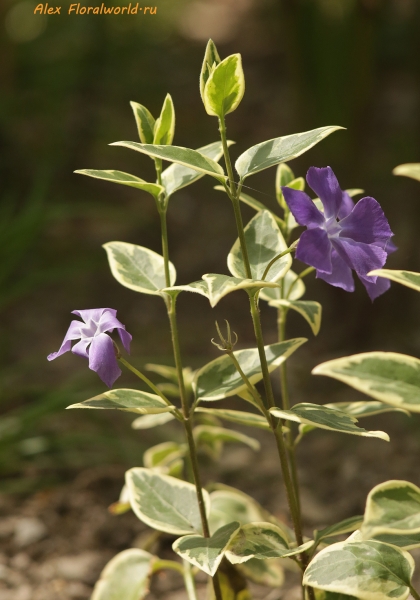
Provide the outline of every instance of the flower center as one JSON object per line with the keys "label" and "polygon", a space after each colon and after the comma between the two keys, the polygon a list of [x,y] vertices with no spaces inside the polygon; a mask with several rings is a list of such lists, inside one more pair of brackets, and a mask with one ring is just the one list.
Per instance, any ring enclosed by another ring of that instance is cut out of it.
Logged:
{"label": "flower center", "polygon": [[81,330],[82,339],[85,338],[91,338],[95,336],[97,332],[98,327],[96,323],[92,320],[90,320],[82,327],[81,328],[80,332]]}
{"label": "flower center", "polygon": [[339,223],[336,219],[335,217],[330,217],[329,219],[325,221],[324,228],[327,233],[329,237],[338,237],[342,229]]}

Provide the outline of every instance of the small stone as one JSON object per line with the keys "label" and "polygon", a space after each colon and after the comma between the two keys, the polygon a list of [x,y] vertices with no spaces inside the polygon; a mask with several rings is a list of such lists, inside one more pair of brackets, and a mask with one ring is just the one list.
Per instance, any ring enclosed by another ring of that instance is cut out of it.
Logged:
{"label": "small stone", "polygon": [[21,518],[15,523],[14,538],[14,544],[19,547],[24,547],[41,540],[47,535],[48,531],[43,522],[35,518]]}
{"label": "small stone", "polygon": [[28,554],[21,552],[12,557],[10,561],[10,566],[15,569],[20,570],[24,570],[28,568],[31,563],[31,559]]}

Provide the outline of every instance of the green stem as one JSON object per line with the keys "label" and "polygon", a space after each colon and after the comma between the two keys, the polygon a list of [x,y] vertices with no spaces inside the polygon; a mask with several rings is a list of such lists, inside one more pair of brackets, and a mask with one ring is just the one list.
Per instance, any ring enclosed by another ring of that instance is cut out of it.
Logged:
{"label": "green stem", "polygon": [[165,279],[166,287],[170,287],[171,283],[169,265],[169,254],[168,241],[167,226],[167,222],[166,218],[167,208],[160,208],[159,206],[158,210],[160,219],[161,229],[162,250],[164,261],[164,267]]}
{"label": "green stem", "polygon": [[153,572],[157,572],[164,569],[168,569],[173,570],[179,573],[183,576],[184,576],[184,570],[183,566],[179,563],[174,561],[168,560],[163,560],[159,559],[156,563],[156,565],[153,569]]}
{"label": "green stem", "polygon": [[415,590],[413,586],[410,585],[410,590],[411,594],[415,600],[420,600],[420,594]]}
{"label": "green stem", "polygon": [[[286,449],[283,436],[281,421],[276,424],[276,420],[270,415],[270,422],[276,441],[276,445],[278,450],[288,502],[297,541],[298,545],[302,544],[303,540],[300,522],[300,515],[293,489],[293,483],[290,475]],[[228,173],[230,188],[230,196],[232,201],[239,240],[242,253],[245,271],[248,278],[252,278],[252,274],[248,255],[238,193],[239,190],[235,190],[235,184],[226,135],[226,128],[224,119],[219,119],[219,127],[224,153],[225,162]],[[259,311],[255,297],[250,295],[251,314],[254,326],[262,372],[266,396],[269,407],[274,407],[275,405],[268,366],[265,351]],[[302,554],[302,563],[304,558]]]}
{"label": "green stem", "polygon": [[[293,481],[290,474],[286,448],[284,440],[282,423],[280,419],[276,425],[276,421],[270,414],[270,424],[273,431],[280,460],[289,508],[298,545],[304,544],[302,535],[300,513],[296,498],[294,491]],[[275,406],[270,376],[265,352],[264,343],[258,307],[254,296],[250,295],[250,300],[251,312],[261,365],[265,391],[269,409]]]}
{"label": "green stem", "polygon": [[[172,344],[182,408],[184,427],[188,445],[190,461],[193,474],[202,527],[203,536],[209,538],[210,534],[199,468],[197,453],[193,434],[188,397],[185,384],[180,346],[176,314],[176,296],[174,295],[165,301],[167,309],[170,326]],[[163,254],[165,266],[165,275],[168,287],[170,285],[169,276],[169,263],[168,240],[166,222],[166,211],[159,211],[161,219],[162,230],[162,240]],[[217,572],[213,578],[213,586],[216,600],[223,600]]]}
{"label": "green stem", "polygon": [[187,560],[183,560],[184,572],[184,582],[188,597],[188,600],[198,600],[194,577],[193,576],[191,565]]}
{"label": "green stem", "polygon": [[289,298],[294,287],[298,280],[300,280],[315,270],[314,267],[308,267],[308,268],[301,272],[292,283],[288,291],[287,296],[287,300]]}
{"label": "green stem", "polygon": [[248,390],[254,399],[261,411],[269,422],[270,414],[265,407],[261,397],[255,387],[251,383],[246,375],[243,371],[240,365],[233,352],[226,352],[232,361],[236,369],[240,375],[242,379],[246,385]]}
{"label": "green stem", "polygon": [[[293,488],[295,493],[296,503],[300,513],[301,509],[299,487],[299,482],[297,473],[296,456],[295,447],[291,429],[288,430],[287,437],[287,452],[289,456],[290,467],[293,483]],[[287,367],[285,362],[280,365],[280,385],[283,410],[290,410],[289,387],[287,381]],[[283,342],[286,338],[286,320],[288,309],[279,308],[277,313],[278,335],[279,342]]]}
{"label": "green stem", "polygon": [[[125,367],[133,373],[150,387],[168,406],[172,406],[172,404],[168,398],[153,384],[153,382],[121,356],[119,356],[118,359]],[[174,415],[180,420],[183,421],[183,417],[179,410],[175,408],[173,411]]]}
{"label": "green stem", "polygon": [[294,251],[295,247],[296,247],[297,241],[294,243],[288,248],[287,249],[276,256],[270,261],[265,269],[262,277],[260,278],[263,282],[267,276],[270,269],[279,259],[288,254]]}

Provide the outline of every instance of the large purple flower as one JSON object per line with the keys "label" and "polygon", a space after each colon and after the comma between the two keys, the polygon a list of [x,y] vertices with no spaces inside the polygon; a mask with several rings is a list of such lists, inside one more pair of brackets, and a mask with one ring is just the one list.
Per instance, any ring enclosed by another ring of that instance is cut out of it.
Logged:
{"label": "large purple flower", "polygon": [[[113,342],[106,332],[112,333],[114,329],[118,329],[118,333],[125,350],[129,353],[132,336],[125,330],[125,326],[116,318],[116,310],[108,308],[100,309],[76,310],[71,312],[82,318],[83,322],[76,320],[72,321],[59,350],[47,357],[50,361],[71,350],[75,354],[89,359],[89,368],[97,373],[107,386],[111,387],[117,378],[122,374],[118,365]],[[71,348],[72,340],[80,340]]]}
{"label": "large purple flower", "polygon": [[372,301],[390,287],[390,281],[383,278],[366,276],[370,271],[383,267],[389,253],[396,249],[390,239],[393,235],[386,218],[378,202],[371,197],[364,197],[355,204],[347,193],[342,191],[335,175],[330,167],[322,168],[310,167],[306,178],[309,185],[321,200],[324,210],[323,214],[306,193],[286,187],[281,187],[284,197],[289,208],[299,225],[307,226],[307,230],[301,234],[295,257],[316,269],[317,276],[334,286],[340,287],[347,291],[354,291],[353,269],[365,287]]}

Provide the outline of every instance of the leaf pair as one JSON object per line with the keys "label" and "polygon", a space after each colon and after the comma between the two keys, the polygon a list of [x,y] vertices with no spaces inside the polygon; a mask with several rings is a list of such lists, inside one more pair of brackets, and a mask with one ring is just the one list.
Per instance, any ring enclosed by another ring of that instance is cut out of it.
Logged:
{"label": "leaf pair", "polygon": [[156,121],[149,110],[144,106],[135,102],[130,102],[133,111],[137,126],[139,137],[142,143],[149,144],[169,145],[172,144],[175,128],[175,114],[173,102],[171,97],[168,93],[165,98],[159,118]]}

